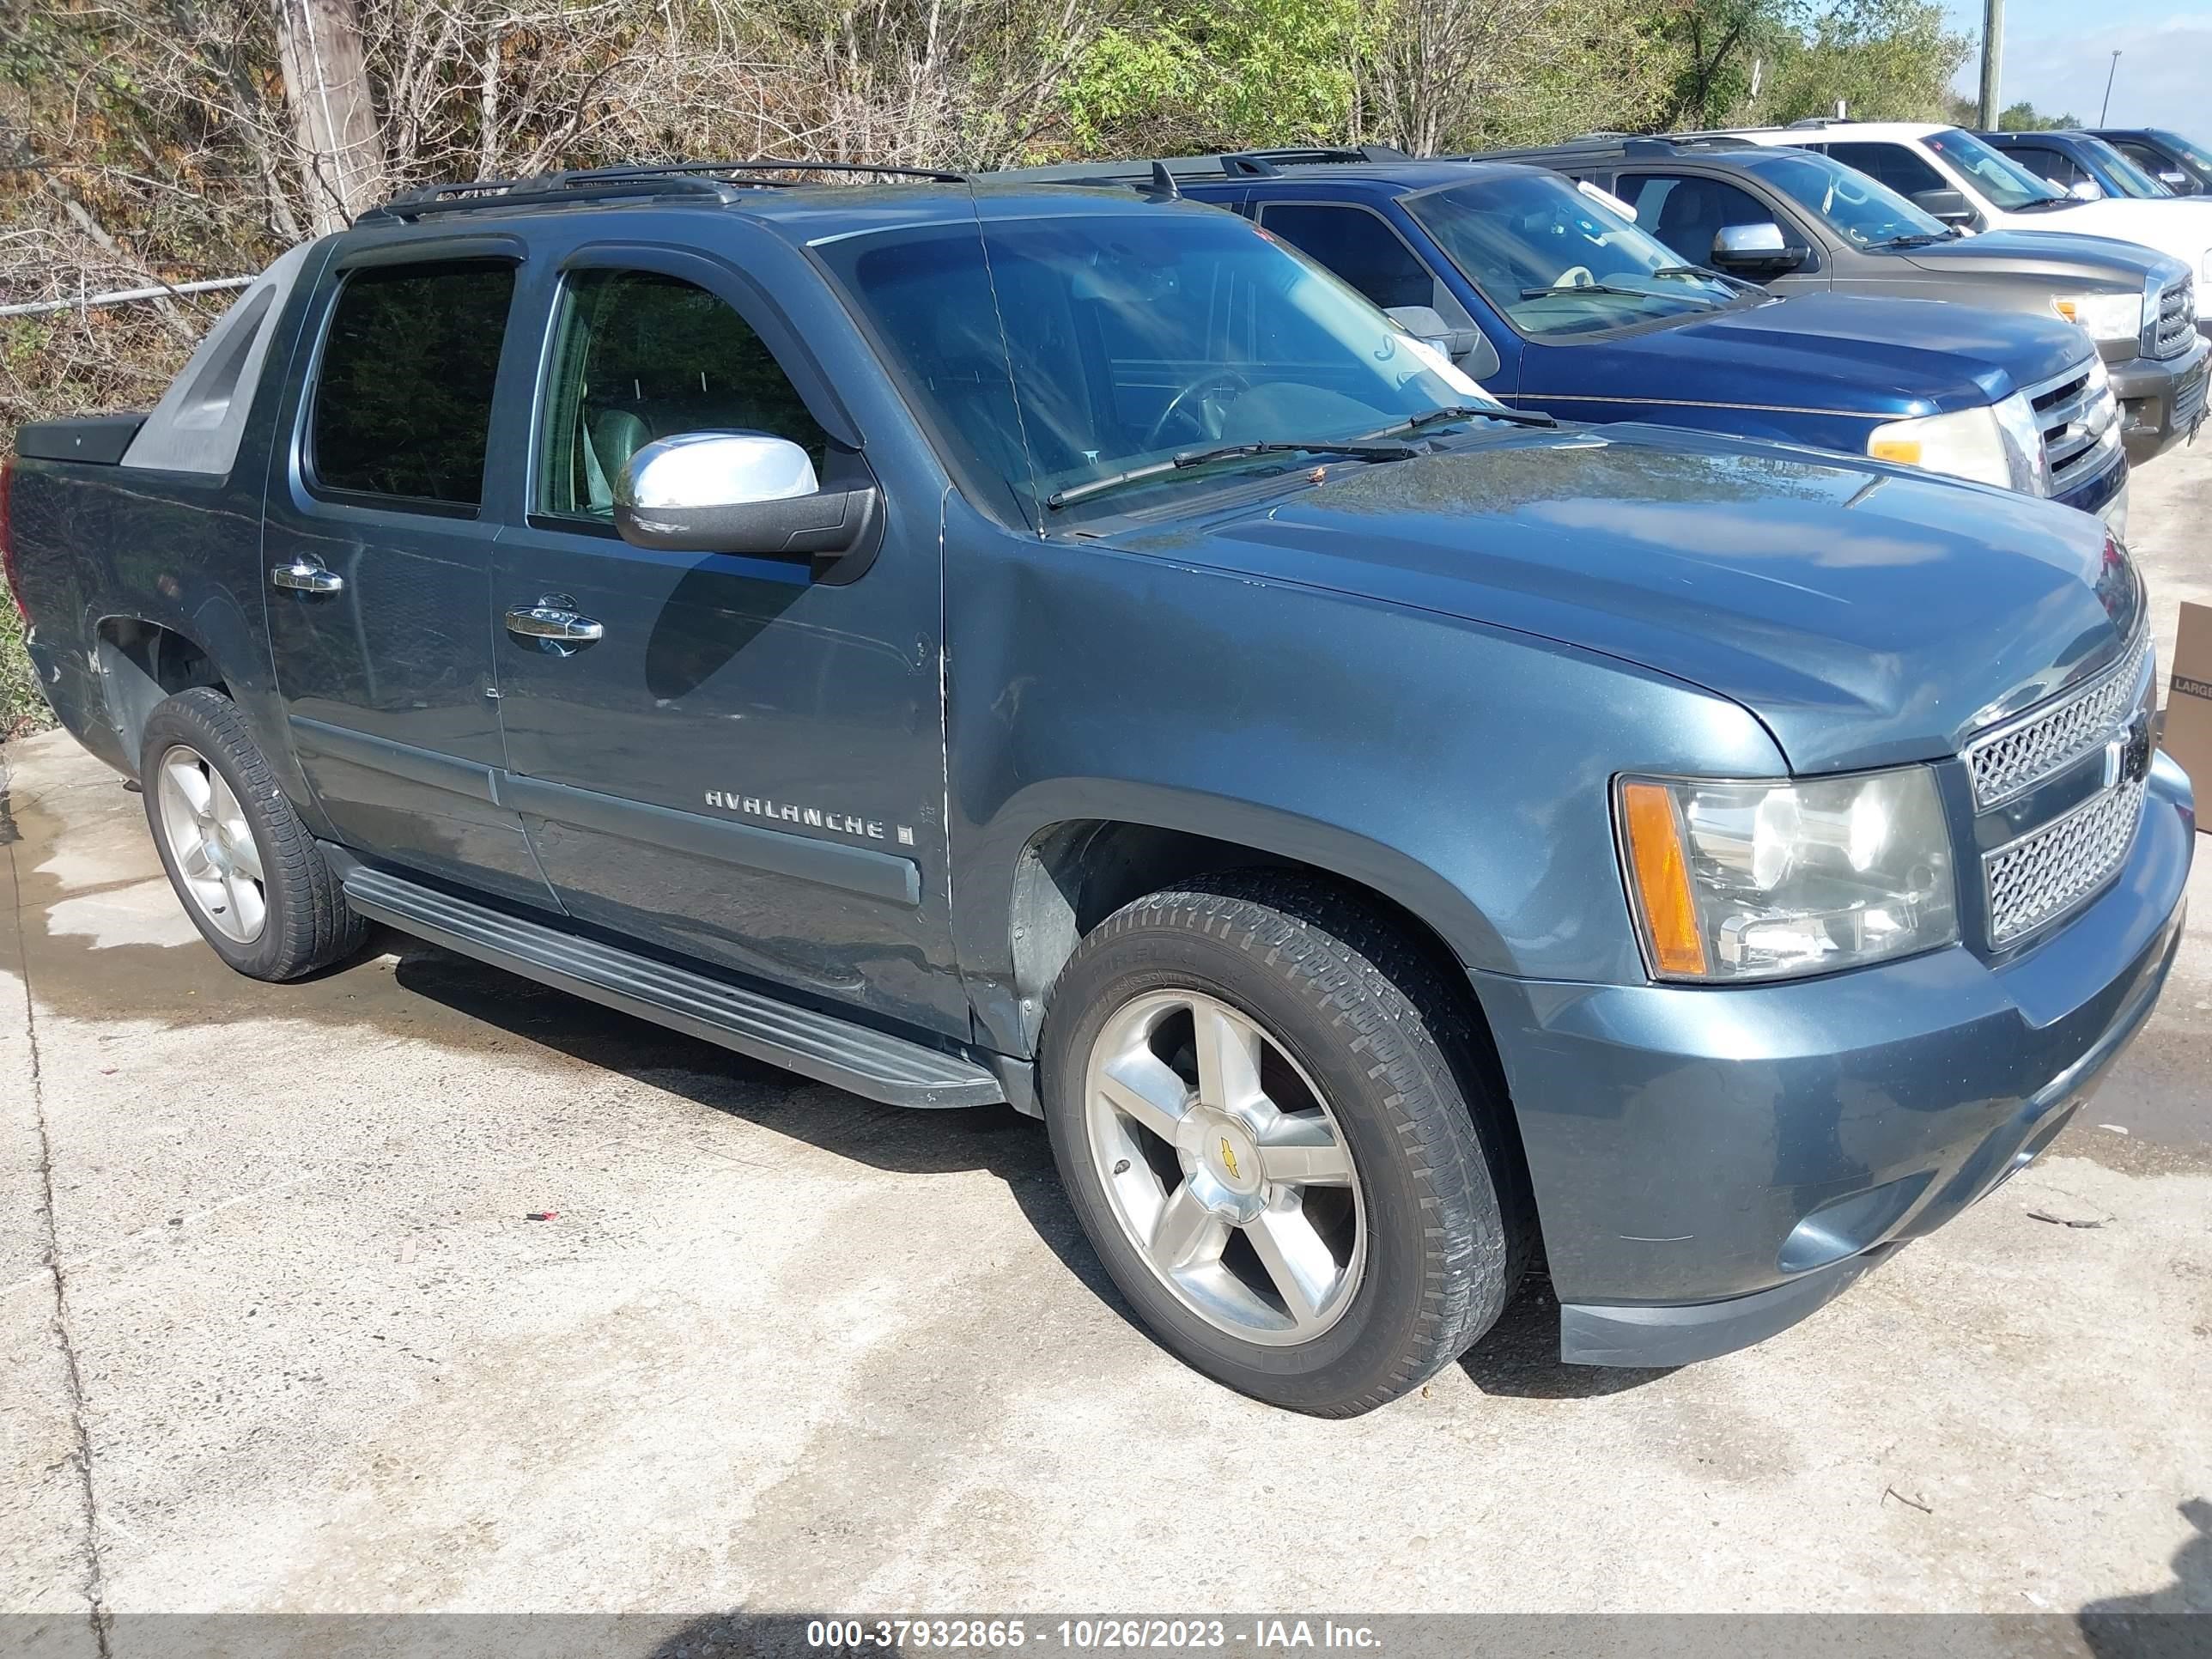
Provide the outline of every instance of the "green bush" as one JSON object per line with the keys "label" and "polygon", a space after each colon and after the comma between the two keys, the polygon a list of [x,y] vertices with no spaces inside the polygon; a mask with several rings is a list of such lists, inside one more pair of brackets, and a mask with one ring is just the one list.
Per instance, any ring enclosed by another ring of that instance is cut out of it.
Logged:
{"label": "green bush", "polygon": [[33,669],[22,638],[21,620],[3,581],[0,580],[0,740],[21,735],[52,726],[52,717],[45,699],[38,689]]}

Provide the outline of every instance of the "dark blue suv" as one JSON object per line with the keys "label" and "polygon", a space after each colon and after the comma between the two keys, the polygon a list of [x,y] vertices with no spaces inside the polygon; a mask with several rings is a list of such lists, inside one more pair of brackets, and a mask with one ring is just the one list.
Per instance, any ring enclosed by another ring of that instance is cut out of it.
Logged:
{"label": "dark blue suv", "polygon": [[1506,402],[1593,422],[1638,420],[1793,442],[1891,460],[2041,495],[2119,521],[2127,471],[2116,406],[2098,352],[2081,331],[2061,320],[1929,302],[1819,294],[1778,298],[1755,283],[1692,264],[1638,226],[1611,197],[1530,166],[1412,159],[1378,149],[1278,152],[1023,170],[1022,179],[1135,185],[1231,208],[1303,252],[1451,355],[1461,368]]}

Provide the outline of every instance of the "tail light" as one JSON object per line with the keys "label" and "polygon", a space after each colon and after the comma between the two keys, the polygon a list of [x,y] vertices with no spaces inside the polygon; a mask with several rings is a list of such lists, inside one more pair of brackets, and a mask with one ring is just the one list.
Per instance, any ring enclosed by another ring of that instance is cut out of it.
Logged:
{"label": "tail light", "polygon": [[22,596],[12,534],[10,507],[15,464],[13,455],[0,459],[0,572],[26,629],[30,626],[30,618]]}

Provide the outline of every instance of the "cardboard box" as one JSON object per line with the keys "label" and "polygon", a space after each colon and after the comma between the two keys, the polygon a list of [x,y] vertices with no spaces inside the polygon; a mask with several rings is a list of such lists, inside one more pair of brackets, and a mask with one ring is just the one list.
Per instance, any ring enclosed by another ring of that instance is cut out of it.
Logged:
{"label": "cardboard box", "polygon": [[2198,798],[2200,833],[2212,829],[2207,805],[2212,805],[2212,607],[2185,602],[2180,605],[2177,643],[2169,677],[2160,745],[2191,776]]}

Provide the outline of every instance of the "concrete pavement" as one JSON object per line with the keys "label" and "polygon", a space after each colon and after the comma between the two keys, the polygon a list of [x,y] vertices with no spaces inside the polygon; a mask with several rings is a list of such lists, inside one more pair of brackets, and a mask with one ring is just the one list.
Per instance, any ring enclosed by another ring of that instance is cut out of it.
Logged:
{"label": "concrete pavement", "polygon": [[[49,1613],[52,1641],[83,1630],[85,1610],[768,1612],[1299,1609],[2074,1612],[2092,1604],[2212,1609],[2212,861],[2199,861],[2191,933],[2160,1013],[2104,1094],[2044,1162],[1801,1327],[1751,1352],[1668,1374],[1559,1366],[1542,1285],[1532,1285],[1492,1340],[1413,1399],[1352,1423],[1312,1422],[1249,1403],[1184,1370],[1135,1330],[1075,1231],[1039,1127],[1004,1111],[923,1114],[875,1107],[404,940],[305,985],[266,987],[229,975],[184,921],[148,844],[139,798],[58,733],[7,746],[0,896],[0,1611]],[[2133,519],[2169,659],[2176,599],[2212,600],[2212,448],[2139,473]]]}

